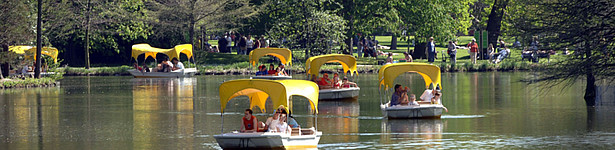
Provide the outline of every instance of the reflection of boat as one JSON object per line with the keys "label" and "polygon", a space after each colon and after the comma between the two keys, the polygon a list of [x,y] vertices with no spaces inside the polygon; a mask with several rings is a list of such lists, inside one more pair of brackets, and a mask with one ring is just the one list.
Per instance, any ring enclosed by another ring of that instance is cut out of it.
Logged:
{"label": "reflection of boat", "polygon": [[[259,49],[252,50],[249,55],[249,61],[252,66],[256,66],[256,65],[260,58],[267,55],[276,57],[280,60],[281,64],[288,65],[286,66],[292,65],[292,53],[289,49],[283,48],[257,48]],[[250,77],[253,79],[264,79],[277,80],[288,79],[292,79],[292,77],[289,70],[286,70],[288,74],[288,76],[266,75],[260,76],[256,76]],[[289,68],[291,67],[287,67],[285,68]]]}
{"label": "reflection of boat", "polygon": [[357,99],[342,99],[344,100],[334,101],[325,101],[319,102],[319,114],[322,115],[327,115],[344,116],[355,117],[359,116],[360,107]]}
{"label": "reflection of boat", "polygon": [[[144,60],[150,57],[156,58],[156,54],[165,54],[171,59],[175,58],[180,59],[180,54],[185,54],[190,62],[190,58],[193,58],[192,48],[192,44],[186,44],[178,45],[171,49],[163,49],[151,47],[149,44],[137,44],[132,46],[132,57],[136,62],[139,55],[145,55]],[[186,69],[181,69],[169,72],[143,72],[135,69],[127,70],[130,74],[137,78],[174,78],[194,76],[197,72],[197,68],[184,68]]]}
{"label": "reflection of boat", "polygon": [[[392,134],[384,134],[390,136],[394,136],[391,138],[422,138],[422,140],[433,139],[442,139],[442,134],[444,127],[442,120],[438,119],[423,119],[401,120],[396,119],[390,120],[386,119],[382,121],[382,131],[385,133],[394,133]],[[390,138],[384,138],[387,139],[392,139]]]}
{"label": "reflection of boat", "polygon": [[[326,55],[323,55],[311,57],[305,61],[305,68],[309,78],[312,75],[319,75],[320,67],[326,63],[340,63],[342,66],[344,76],[348,73],[352,75],[356,74],[357,72],[356,58],[350,55],[336,54],[330,54]],[[323,100],[324,99],[335,99],[354,98],[358,97],[360,89],[359,87],[349,87],[351,88],[329,89],[321,89],[319,95],[320,93],[319,99]]]}
{"label": "reflection of boat", "polygon": [[[434,91],[438,86],[441,90],[441,77],[440,68],[434,65],[422,63],[393,63],[395,64],[384,65],[379,71],[379,81],[380,89],[385,88],[385,97],[389,97],[388,96],[387,92],[389,88],[393,89],[393,81],[401,74],[407,72],[411,72],[420,74],[423,78],[425,82],[427,90],[432,84]],[[383,104],[381,103],[381,108],[385,116],[389,118],[440,118],[442,112],[445,107],[441,104],[441,100],[440,99],[434,104],[425,104],[405,106],[399,105],[391,107],[389,103]]]}
{"label": "reflection of boat", "polygon": [[[292,112],[292,107],[291,96],[299,96],[307,98],[314,113],[318,113],[318,86],[313,82],[301,80],[271,80],[249,79],[236,80],[228,81],[221,84],[219,89],[220,95],[221,110],[223,115],[227,103],[232,99],[239,96],[249,96],[250,107],[258,106],[264,113],[267,99],[270,99],[274,106],[282,105]],[[241,133],[236,132],[213,135],[220,146],[225,149],[265,148],[316,148],[322,134],[322,132],[318,131],[314,128],[293,128],[291,133],[273,133],[269,132]]]}

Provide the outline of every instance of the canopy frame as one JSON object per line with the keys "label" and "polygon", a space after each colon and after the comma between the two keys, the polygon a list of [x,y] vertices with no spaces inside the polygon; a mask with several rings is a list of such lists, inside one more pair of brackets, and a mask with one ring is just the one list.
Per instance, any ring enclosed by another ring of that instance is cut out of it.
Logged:
{"label": "canopy frame", "polygon": [[320,68],[323,65],[327,63],[339,63],[341,64],[343,68],[344,74],[350,72],[352,77],[354,74],[358,74],[357,67],[356,58],[350,55],[338,54],[329,54],[325,55],[322,55],[311,57],[306,60],[305,67],[306,72],[309,78],[310,75],[319,74]]}

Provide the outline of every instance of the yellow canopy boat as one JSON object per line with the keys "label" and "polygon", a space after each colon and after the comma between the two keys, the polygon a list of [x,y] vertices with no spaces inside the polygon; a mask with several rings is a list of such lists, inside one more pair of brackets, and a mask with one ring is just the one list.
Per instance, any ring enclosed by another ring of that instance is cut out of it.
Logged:
{"label": "yellow canopy boat", "polygon": [[[323,65],[326,63],[339,63],[343,66],[344,75],[350,72],[351,75],[357,74],[357,67],[356,58],[350,55],[338,54],[329,54],[325,55],[322,55],[311,57],[306,60],[305,67],[306,72],[309,78],[312,75],[318,75],[321,67]],[[357,98],[359,94],[360,88],[358,87],[350,87],[348,88],[339,88],[321,89],[319,93],[320,94],[319,99],[323,100],[326,99],[344,99]]]}
{"label": "yellow canopy boat", "polygon": [[[422,76],[425,83],[426,89],[423,93],[423,95],[428,94],[432,92],[433,90],[442,89],[441,82],[441,75],[440,68],[434,65],[422,63],[407,62],[409,63],[395,63],[386,65],[380,68],[378,76],[379,84],[379,91],[384,88],[384,96],[387,100],[394,91],[388,94],[388,91],[394,87],[394,80],[401,74],[408,72],[416,73]],[[419,105],[395,105],[391,106],[390,103],[382,104],[383,95],[381,95],[381,108],[385,116],[389,118],[440,118],[442,111],[447,109],[442,104],[440,98],[434,103],[428,100],[419,103]],[[422,95],[417,95],[417,101]],[[431,85],[434,89],[429,89]]]}
{"label": "yellow canopy boat", "polygon": [[357,69],[356,58],[350,55],[338,54],[329,54],[327,55],[322,55],[311,57],[306,60],[305,67],[306,72],[308,75],[315,74],[319,74],[320,68],[323,64],[328,63],[335,63],[333,62],[339,63],[342,65],[344,73],[345,74],[349,72],[353,75],[357,73]]}
{"label": "yellow canopy boat", "polygon": [[[10,46],[9,49],[10,52],[13,52],[17,54],[24,55],[26,59],[35,60],[36,60],[36,47],[30,46]],[[54,59],[54,63],[57,63],[58,51],[58,49],[51,47],[43,47],[41,53],[42,55],[46,55],[49,56]]]}
{"label": "yellow canopy boat", "polygon": [[[248,96],[251,108],[258,106],[265,113],[265,104],[268,98],[276,106],[282,105],[292,111],[292,101],[291,96],[298,96],[305,97],[309,102],[315,115],[318,111],[318,86],[313,82],[302,80],[274,80],[252,79],[242,79],[224,82],[220,85],[219,90],[221,109],[223,115],[227,104],[233,98],[240,96]],[[298,129],[300,128],[292,129],[292,133],[268,132],[244,133],[235,132],[213,135],[219,145],[224,149],[266,148],[291,148],[295,147],[308,148],[316,148],[322,132],[318,131],[313,128]],[[246,140],[251,142],[242,142],[246,144],[236,144]]]}
{"label": "yellow canopy boat", "polygon": [[[138,61],[138,56],[145,55],[144,62],[149,56],[155,59],[157,54],[164,54],[168,56],[170,60],[174,58],[180,59],[180,54],[185,54],[189,60],[194,58],[191,44],[186,44],[178,45],[173,48],[169,49],[164,49],[152,47],[148,44],[137,44],[132,46],[132,58],[136,61]],[[147,72],[136,70],[137,69],[128,70],[134,77],[139,78],[175,78],[192,76],[197,73],[197,68],[184,68],[186,69],[181,69],[169,72]]]}
{"label": "yellow canopy boat", "polygon": [[[292,65],[292,51],[286,48],[257,48],[259,49],[252,50],[249,55],[249,61],[252,66],[256,66],[257,63],[261,57],[269,55],[277,58],[280,60],[282,64],[284,64],[288,66]],[[271,79],[275,80],[280,79],[289,79],[293,78],[290,75],[290,71],[288,72],[289,76],[279,76],[275,75],[271,76],[272,75],[260,76],[254,76],[251,78],[256,79]],[[288,68],[290,67],[285,67]]]}

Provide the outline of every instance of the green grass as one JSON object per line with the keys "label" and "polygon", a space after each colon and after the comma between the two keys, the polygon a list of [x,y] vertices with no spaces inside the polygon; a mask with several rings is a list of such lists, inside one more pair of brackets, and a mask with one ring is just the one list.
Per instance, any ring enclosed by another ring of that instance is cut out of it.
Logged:
{"label": "green grass", "polygon": [[8,80],[4,80],[0,81],[0,88],[11,88],[30,87],[34,87],[51,86],[55,85],[56,80],[52,78],[46,77],[42,77],[44,78],[34,78],[16,79],[18,78]]}

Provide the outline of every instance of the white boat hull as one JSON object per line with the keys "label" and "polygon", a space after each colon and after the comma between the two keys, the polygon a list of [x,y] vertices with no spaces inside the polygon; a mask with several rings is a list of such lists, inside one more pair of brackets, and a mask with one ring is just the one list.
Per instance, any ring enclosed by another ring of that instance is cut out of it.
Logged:
{"label": "white boat hull", "polygon": [[292,79],[292,76],[252,76],[251,79],[262,79],[275,80],[279,80]]}
{"label": "white boat hull", "polygon": [[350,88],[330,89],[323,89],[319,90],[319,100],[332,99],[342,99],[355,98],[359,96],[360,87],[352,87]]}
{"label": "white boat hull", "polygon": [[215,135],[214,136],[220,147],[224,149],[262,149],[285,148],[317,148],[318,143],[323,132],[316,132],[316,134],[308,135],[301,135],[291,136],[288,134],[279,133],[261,132],[255,133],[230,133]]}
{"label": "white boat hull", "polygon": [[400,106],[400,105],[389,107],[388,104],[383,104],[385,105],[381,105],[381,110],[382,108],[383,114],[388,118],[393,119],[397,119],[420,118],[440,118],[444,109],[444,106],[440,104],[427,104],[407,106]]}
{"label": "white boat hull", "polygon": [[142,72],[135,69],[128,70],[128,72],[136,78],[177,78],[194,76],[197,72],[197,69],[195,68],[185,68],[187,69],[174,70],[176,71],[168,72]]}

